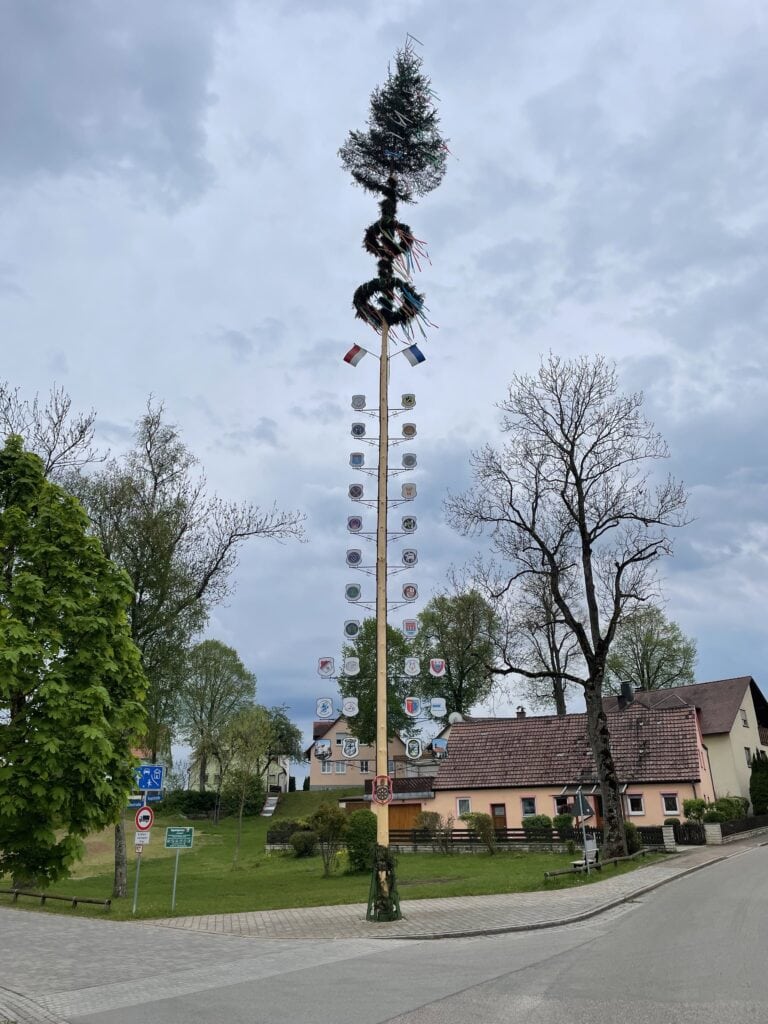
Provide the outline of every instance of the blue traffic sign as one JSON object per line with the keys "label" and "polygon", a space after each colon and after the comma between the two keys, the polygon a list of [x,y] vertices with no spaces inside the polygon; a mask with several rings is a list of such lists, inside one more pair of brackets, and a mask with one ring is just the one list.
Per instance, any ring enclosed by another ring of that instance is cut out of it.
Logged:
{"label": "blue traffic sign", "polygon": [[134,775],[136,788],[141,791],[157,791],[162,790],[164,778],[164,765],[141,765],[134,769]]}

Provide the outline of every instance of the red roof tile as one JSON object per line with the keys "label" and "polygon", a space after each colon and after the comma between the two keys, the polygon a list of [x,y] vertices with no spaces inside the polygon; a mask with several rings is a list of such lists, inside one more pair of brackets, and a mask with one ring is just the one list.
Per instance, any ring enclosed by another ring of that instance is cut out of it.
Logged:
{"label": "red roof tile", "polygon": [[[635,703],[658,709],[686,705],[692,705],[700,711],[701,730],[704,735],[726,733],[731,730],[748,687],[756,685],[750,676],[739,677],[667,688],[655,691],[635,692]],[[608,696],[603,703],[607,711],[614,711],[617,706],[617,698]]]}
{"label": "red roof tile", "polygon": [[[434,784],[434,790],[480,788],[503,788],[527,786],[584,784],[597,782],[595,763],[587,736],[586,714],[504,719],[484,719],[454,724],[450,734],[447,757],[440,764]],[[695,710],[687,706],[661,710],[650,709],[634,704],[624,711],[607,714],[615,765],[620,782],[665,782],[699,780],[700,776]]]}

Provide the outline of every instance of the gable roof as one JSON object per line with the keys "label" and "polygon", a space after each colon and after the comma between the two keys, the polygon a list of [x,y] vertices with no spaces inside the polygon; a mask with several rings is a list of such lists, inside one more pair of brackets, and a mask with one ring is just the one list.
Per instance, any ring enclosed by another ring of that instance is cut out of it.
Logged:
{"label": "gable roof", "polygon": [[[765,701],[751,676],[743,676],[651,691],[635,692],[635,704],[641,704],[647,708],[661,709],[687,705],[696,707],[700,714],[701,731],[703,735],[725,733],[731,730],[748,687],[755,690],[765,705]],[[607,697],[604,702],[605,711],[614,711],[617,707],[617,697]],[[755,704],[759,706],[760,702],[756,697]]]}
{"label": "gable roof", "polygon": [[[482,788],[512,788],[532,786],[597,783],[595,763],[587,735],[587,718],[584,713],[563,716],[539,716],[522,718],[484,719],[455,724],[451,730],[447,756],[440,764],[434,784],[434,790]],[[621,783],[699,781],[701,773],[698,748],[698,732],[695,709],[686,705],[659,710],[634,704],[622,712],[609,713],[608,722],[615,765]]]}

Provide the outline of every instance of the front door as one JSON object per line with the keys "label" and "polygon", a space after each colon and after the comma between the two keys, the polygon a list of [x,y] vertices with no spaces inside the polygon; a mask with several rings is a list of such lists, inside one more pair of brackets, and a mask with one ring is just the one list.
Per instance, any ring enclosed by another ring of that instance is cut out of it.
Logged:
{"label": "front door", "polygon": [[497,831],[505,831],[507,827],[506,811],[505,804],[491,804],[491,816],[493,820],[494,829]]}

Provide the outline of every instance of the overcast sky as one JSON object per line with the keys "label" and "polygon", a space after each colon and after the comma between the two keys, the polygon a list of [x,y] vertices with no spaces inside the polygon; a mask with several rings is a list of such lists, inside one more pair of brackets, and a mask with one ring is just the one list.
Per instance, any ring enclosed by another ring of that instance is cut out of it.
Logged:
{"label": "overcast sky", "polygon": [[418,282],[438,327],[422,347],[428,361],[415,369],[396,359],[391,390],[417,394],[419,586],[424,597],[476,549],[445,526],[440,508],[446,492],[469,483],[469,451],[499,436],[497,408],[513,373],[536,370],[541,353],[603,353],[617,360],[624,388],[645,390],[647,412],[672,447],[671,469],[690,488],[693,523],[677,537],[675,557],[662,565],[668,614],[699,642],[698,679],[752,674],[766,687],[768,314],[768,8],[758,0],[616,3],[504,0],[498,2],[323,0],[110,2],[106,0],[0,0],[0,309],[3,357],[0,373],[28,397],[61,383],[80,409],[97,408],[100,443],[121,452],[150,393],[161,399],[221,497],[300,508],[307,513],[307,544],[254,541],[243,551],[234,598],[211,621],[210,634],[235,647],[257,675],[260,701],[286,704],[305,730],[323,687],[314,670],[318,656],[339,653],[345,604],[351,393],[375,394],[378,363],[370,356],[353,369],[341,361],[350,344],[376,341],[352,316],[351,292],[375,270],[360,245],[363,228],[376,218],[375,199],[351,185],[336,156],[349,128],[365,126],[369,96],[408,31],[419,38],[452,153],[444,183],[405,217],[432,255]]}

